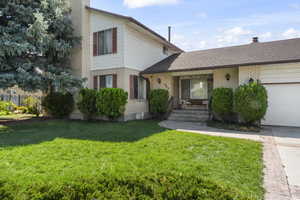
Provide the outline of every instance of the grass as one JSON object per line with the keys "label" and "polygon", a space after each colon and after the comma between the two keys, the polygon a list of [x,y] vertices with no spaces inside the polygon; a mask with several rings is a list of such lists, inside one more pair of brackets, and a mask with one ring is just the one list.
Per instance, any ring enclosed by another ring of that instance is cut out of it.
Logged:
{"label": "grass", "polygon": [[93,123],[69,121],[45,121],[8,126],[0,126],[0,199],[154,199],[256,199],[263,199],[262,176],[262,145],[256,142],[245,140],[209,136],[163,129],[159,127],[155,121],[136,121],[125,123]]}

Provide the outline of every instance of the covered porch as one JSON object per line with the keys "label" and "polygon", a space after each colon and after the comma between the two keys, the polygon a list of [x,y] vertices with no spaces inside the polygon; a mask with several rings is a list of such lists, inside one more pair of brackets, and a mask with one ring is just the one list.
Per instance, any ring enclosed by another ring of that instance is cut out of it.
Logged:
{"label": "covered porch", "polygon": [[238,68],[222,68],[224,69],[204,70],[196,70],[188,71],[172,72],[151,74],[143,75],[150,81],[150,85],[151,89],[167,89],[170,95],[173,99],[173,109],[181,109],[188,110],[186,109],[197,110],[208,110],[209,100],[212,94],[213,89],[219,87],[224,87],[235,88],[238,86],[238,82],[239,72]]}

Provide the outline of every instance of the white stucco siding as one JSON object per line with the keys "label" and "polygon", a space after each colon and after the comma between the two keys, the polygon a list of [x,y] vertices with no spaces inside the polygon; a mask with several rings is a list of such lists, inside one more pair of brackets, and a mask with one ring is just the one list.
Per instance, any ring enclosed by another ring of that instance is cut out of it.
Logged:
{"label": "white stucco siding", "polygon": [[125,27],[125,47],[124,56],[125,66],[128,68],[136,69],[141,71],[162,60],[170,55],[165,55],[163,52],[163,44],[151,38],[151,37],[140,32],[133,27],[127,24]]}
{"label": "white stucco siding", "polygon": [[[238,79],[239,75],[238,68],[225,68],[223,69],[215,69],[213,72],[213,80],[214,80],[213,84],[214,88],[224,87],[227,88],[232,88],[234,89],[238,87]],[[230,75],[230,79],[228,80],[226,79],[226,75],[228,74]]]}
{"label": "white stucco siding", "polygon": [[104,55],[94,56],[93,56],[91,52],[92,60],[91,69],[96,70],[98,70],[124,67],[124,24],[125,24],[124,20],[120,20],[120,19],[109,15],[98,12],[91,11],[91,28],[92,30],[90,35],[91,41],[90,45],[91,51],[93,48],[93,33],[96,32],[105,30],[113,28],[117,28],[117,53]]}

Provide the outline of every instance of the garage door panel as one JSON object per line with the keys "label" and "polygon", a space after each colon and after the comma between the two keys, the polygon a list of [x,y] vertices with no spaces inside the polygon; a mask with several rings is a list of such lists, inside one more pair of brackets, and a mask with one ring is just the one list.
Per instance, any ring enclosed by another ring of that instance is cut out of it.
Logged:
{"label": "garage door panel", "polygon": [[265,125],[291,126],[296,126],[300,127],[300,84],[276,84],[272,85],[265,85],[268,92],[268,104],[269,104],[266,116],[262,123]]}

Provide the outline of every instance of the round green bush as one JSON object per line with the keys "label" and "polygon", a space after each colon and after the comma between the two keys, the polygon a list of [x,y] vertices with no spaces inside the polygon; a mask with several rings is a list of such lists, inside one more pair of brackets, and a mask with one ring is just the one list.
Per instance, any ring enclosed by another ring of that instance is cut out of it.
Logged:
{"label": "round green bush", "polygon": [[118,88],[105,88],[103,89],[102,89],[97,93],[96,104],[99,115],[100,114],[107,117],[112,120],[116,119],[122,115],[125,111],[125,106],[127,103],[128,95],[129,94],[122,89]]}
{"label": "round green bush", "polygon": [[92,119],[93,117],[97,115],[97,107],[96,105],[97,91],[93,89],[84,88],[86,89],[81,89],[79,93],[79,99],[77,103],[77,106],[80,111],[84,116],[85,119],[88,120]]}
{"label": "round green bush", "polygon": [[168,106],[169,94],[168,90],[162,89],[155,89],[150,92],[149,99],[150,112],[156,117],[161,117],[167,112]]}
{"label": "round green bush", "polygon": [[30,96],[26,98],[22,101],[22,103],[27,109],[27,113],[37,115],[35,116],[39,116],[41,111],[40,110],[40,100],[37,98]]}
{"label": "round green bush", "polygon": [[268,107],[268,97],[267,92],[264,86],[258,83],[252,83],[244,85],[238,87],[235,93],[234,98],[235,106],[235,110],[240,116],[244,122],[248,124],[252,124],[264,118],[265,115]]}
{"label": "round green bush", "polygon": [[215,114],[219,117],[221,117],[223,121],[225,121],[227,117],[231,115],[233,111],[233,89],[229,88],[217,88],[213,90],[211,104],[211,108],[214,114]]}
{"label": "round green bush", "polygon": [[64,93],[56,92],[52,92],[43,98],[42,105],[45,111],[53,117],[60,118],[68,117],[74,109],[74,102],[73,95],[70,93]]}

